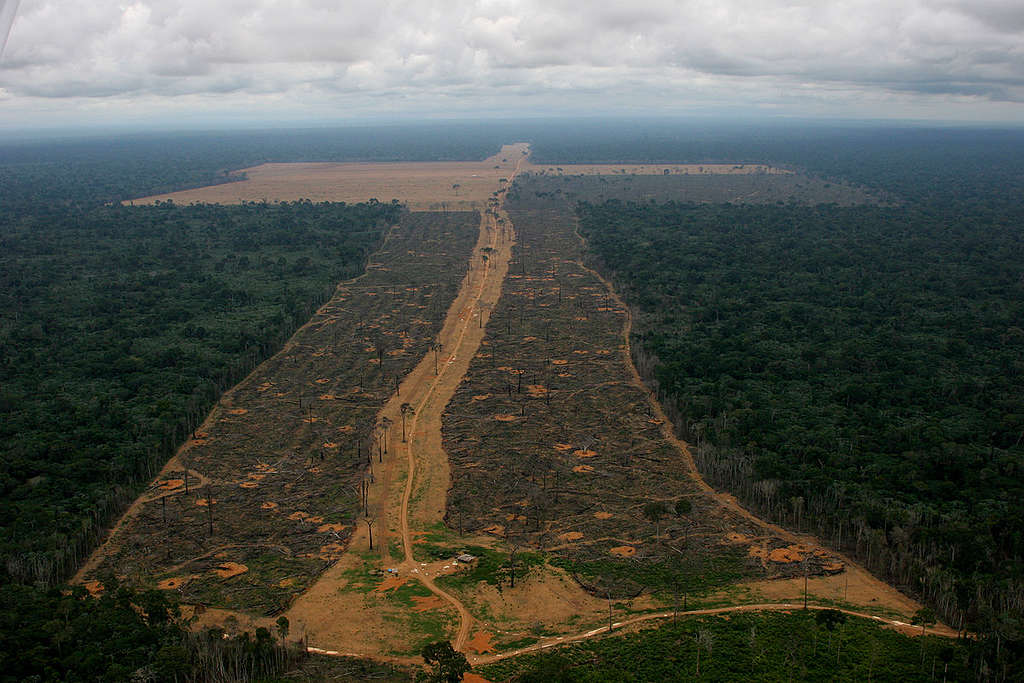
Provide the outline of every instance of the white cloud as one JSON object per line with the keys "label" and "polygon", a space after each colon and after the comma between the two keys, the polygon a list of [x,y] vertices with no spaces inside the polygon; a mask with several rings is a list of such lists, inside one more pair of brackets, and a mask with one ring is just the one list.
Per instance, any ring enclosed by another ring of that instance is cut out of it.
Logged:
{"label": "white cloud", "polygon": [[635,2],[544,0],[358,0],[342,3],[325,0],[138,0],[134,2],[41,0],[23,4],[0,66],[0,121],[10,124],[34,112],[66,111],[68,117],[123,111],[126,116],[175,116],[185,110],[287,117],[386,113],[390,114],[555,111],[667,111],[754,107],[798,113],[878,115],[929,115],[952,118],[1019,117],[1024,111],[1024,6],[1017,0],[846,0],[842,2],[765,0],[642,0]]}

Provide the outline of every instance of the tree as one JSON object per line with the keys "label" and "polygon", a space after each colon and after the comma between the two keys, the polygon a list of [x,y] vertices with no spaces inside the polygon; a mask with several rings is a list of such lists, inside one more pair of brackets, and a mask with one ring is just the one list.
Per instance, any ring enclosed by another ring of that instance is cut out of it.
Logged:
{"label": "tree", "polygon": [[839,610],[833,609],[825,609],[817,612],[815,616],[815,621],[819,626],[823,626],[828,632],[833,632],[837,626],[844,624],[847,620],[847,615]]}
{"label": "tree", "polygon": [[369,546],[369,550],[372,550],[373,548],[372,527],[374,523],[373,519],[367,517],[363,520],[367,526],[368,534]]}
{"label": "tree", "polygon": [[289,632],[289,620],[283,615],[277,619],[276,624],[282,643],[284,645]]}
{"label": "tree", "polygon": [[427,644],[423,647],[421,654],[427,667],[427,669],[419,679],[431,683],[457,683],[463,680],[464,674],[470,670],[471,666],[464,654],[455,650],[449,641],[442,641]]}
{"label": "tree", "polygon": [[404,444],[407,440],[406,427],[406,421],[407,417],[414,415],[414,407],[409,403],[402,403],[400,410],[402,418],[402,441]]}
{"label": "tree", "polygon": [[381,418],[380,426],[383,433],[383,454],[387,454],[387,448],[388,432],[390,427],[393,423],[393,421],[386,417]]}
{"label": "tree", "polygon": [[674,509],[676,516],[682,517],[691,514],[693,507],[692,502],[687,498],[680,498],[674,505]]}
{"label": "tree", "polygon": [[[832,634],[838,626],[846,623],[847,619],[847,615],[839,610],[833,609],[825,609],[817,612],[815,619],[816,624],[825,628],[829,633],[829,639],[831,644]],[[838,664],[840,651],[839,642],[837,642],[836,659]]]}
{"label": "tree", "polygon": [[704,628],[700,628],[694,636],[696,644],[696,676],[700,677],[700,653],[702,649],[706,649],[709,657],[711,655],[714,638],[711,632]]}
{"label": "tree", "polygon": [[666,505],[660,501],[653,501],[643,505],[643,516],[656,524],[656,539],[660,534],[660,520],[668,511]]}
{"label": "tree", "polygon": [[434,372],[436,377],[438,374],[438,353],[442,350],[443,346],[440,342],[434,342],[430,347],[434,354]]}
{"label": "tree", "polygon": [[911,622],[912,625],[920,625],[922,628],[922,636],[924,635],[928,626],[934,626],[937,622],[937,617],[934,611],[928,607],[921,607],[913,616]]}

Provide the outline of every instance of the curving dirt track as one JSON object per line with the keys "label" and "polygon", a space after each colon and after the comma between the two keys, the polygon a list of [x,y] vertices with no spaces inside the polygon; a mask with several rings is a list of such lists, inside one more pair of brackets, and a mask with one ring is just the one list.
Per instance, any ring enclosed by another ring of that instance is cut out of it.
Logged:
{"label": "curving dirt track", "polygon": [[[510,658],[596,637],[614,635],[616,629],[623,630],[649,621],[664,620],[684,616],[718,615],[739,612],[766,611],[777,611],[788,612],[803,609],[803,605],[795,603],[762,603],[674,612],[661,612],[641,615],[619,622],[613,622],[610,630],[606,625],[573,636],[550,638],[529,646],[512,651],[468,658],[473,665],[483,665]],[[873,620],[909,635],[921,635],[920,627],[894,619],[886,619],[873,615],[843,608],[835,608],[808,604],[806,609],[815,611],[834,609],[848,615]],[[959,634],[943,627],[931,627],[930,634],[955,638]]]}

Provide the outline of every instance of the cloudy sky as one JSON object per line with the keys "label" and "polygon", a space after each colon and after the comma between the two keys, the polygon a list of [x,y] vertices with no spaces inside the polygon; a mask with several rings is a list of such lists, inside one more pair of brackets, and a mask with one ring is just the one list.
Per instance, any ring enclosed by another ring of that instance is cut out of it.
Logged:
{"label": "cloudy sky", "polygon": [[[21,0],[0,65],[0,127],[121,123],[207,124],[211,122],[334,121],[372,117],[402,118],[581,114],[744,115],[911,118],[1024,122],[1024,0],[464,0],[170,0],[129,2],[110,0]],[[16,0],[0,0],[0,20],[15,4]]]}

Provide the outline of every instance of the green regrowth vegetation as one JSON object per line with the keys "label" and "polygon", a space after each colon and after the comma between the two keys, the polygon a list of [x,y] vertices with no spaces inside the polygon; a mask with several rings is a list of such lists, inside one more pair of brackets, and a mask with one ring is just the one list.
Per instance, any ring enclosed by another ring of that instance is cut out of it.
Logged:
{"label": "green regrowth vegetation", "polygon": [[831,612],[801,611],[793,613],[733,613],[726,616],[692,617],[630,634],[583,641],[537,655],[522,656],[473,669],[487,680],[544,683],[616,681],[794,681],[904,681],[963,680],[970,675],[970,646],[939,637],[909,637],[865,619],[850,617],[845,620],[820,620],[815,616]]}

